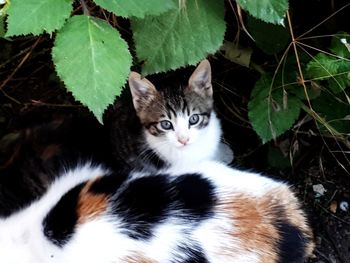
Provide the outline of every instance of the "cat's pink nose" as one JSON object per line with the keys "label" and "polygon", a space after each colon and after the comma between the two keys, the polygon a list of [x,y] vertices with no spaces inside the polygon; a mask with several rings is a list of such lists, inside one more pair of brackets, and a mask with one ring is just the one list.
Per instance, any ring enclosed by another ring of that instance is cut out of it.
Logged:
{"label": "cat's pink nose", "polygon": [[185,137],[183,138],[178,138],[178,142],[179,142],[184,145],[186,145],[188,143],[189,139],[190,138]]}

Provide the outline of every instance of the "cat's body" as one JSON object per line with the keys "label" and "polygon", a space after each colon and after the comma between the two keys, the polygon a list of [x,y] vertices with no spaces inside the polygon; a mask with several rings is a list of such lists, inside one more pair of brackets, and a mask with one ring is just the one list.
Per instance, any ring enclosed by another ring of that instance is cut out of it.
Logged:
{"label": "cat's body", "polygon": [[[222,132],[220,122],[216,115],[213,105],[213,92],[211,82],[211,69],[208,60],[203,60],[191,76],[187,84],[183,85],[164,85],[157,89],[150,81],[141,77],[138,73],[132,72],[129,77],[129,85],[130,91],[124,91],[120,100],[114,107],[106,122],[110,126],[111,140],[116,158],[121,160],[131,168],[154,168],[167,167],[179,163],[186,164],[195,163],[202,160],[225,160],[228,164],[232,159],[232,152],[221,142]],[[225,150],[225,158],[219,156]]]}
{"label": "cat's body", "polygon": [[235,170],[217,162],[205,161],[191,167],[178,166],[155,173],[135,172],[128,174],[111,174],[99,167],[93,167],[88,164],[67,172],[57,180],[43,197],[24,210],[5,219],[0,219],[0,262],[7,263],[68,263],[73,262],[98,263],[144,263],[148,262],[157,263],[205,263],[248,262],[252,263],[301,262],[310,255],[313,248],[312,235],[298,201],[287,185],[256,174]]}

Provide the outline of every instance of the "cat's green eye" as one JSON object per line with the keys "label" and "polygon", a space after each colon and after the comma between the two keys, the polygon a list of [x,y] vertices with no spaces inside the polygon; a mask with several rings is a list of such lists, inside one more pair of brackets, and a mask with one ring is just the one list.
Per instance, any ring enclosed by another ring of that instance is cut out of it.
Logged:
{"label": "cat's green eye", "polygon": [[189,119],[189,123],[190,125],[194,125],[198,123],[200,118],[199,119],[199,115],[197,114],[193,114]]}
{"label": "cat's green eye", "polygon": [[162,128],[162,129],[167,130],[173,129],[173,126],[171,122],[167,120],[164,120],[160,122],[160,124]]}

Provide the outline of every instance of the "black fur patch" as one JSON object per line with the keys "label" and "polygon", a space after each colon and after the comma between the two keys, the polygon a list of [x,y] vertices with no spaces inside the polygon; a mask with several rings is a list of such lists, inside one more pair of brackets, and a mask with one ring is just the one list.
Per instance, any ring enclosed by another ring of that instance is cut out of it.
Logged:
{"label": "black fur patch", "polygon": [[305,250],[306,241],[301,231],[296,227],[287,222],[281,222],[276,225],[281,237],[279,241],[278,247],[279,255],[279,261],[277,262],[284,263],[300,263],[304,262]]}
{"label": "black fur patch", "polygon": [[195,246],[194,248],[182,246],[181,245],[180,249],[186,256],[187,257],[183,259],[182,258],[180,262],[177,258],[174,262],[189,263],[209,263],[209,262],[206,257],[202,250],[199,246]]}
{"label": "black fur patch", "polygon": [[[199,221],[208,218],[212,213],[212,209],[215,202],[214,187],[210,182],[199,174],[185,174],[171,181],[168,174],[160,174],[158,175],[151,175],[146,177],[138,178],[130,182],[128,186],[121,193],[116,195],[114,202],[113,213],[122,219],[126,226],[126,234],[132,238],[137,239],[148,239],[152,237],[152,232],[155,226],[165,220],[171,215],[182,219]],[[172,210],[176,209],[175,214]]]}
{"label": "black fur patch", "polygon": [[166,175],[156,175],[154,176],[144,177],[136,179],[129,184],[118,197],[115,207],[113,208],[113,212],[122,218],[126,225],[127,233],[131,238],[140,239],[149,239],[152,235],[152,230],[155,225],[160,222],[166,217],[171,203],[170,184]]}
{"label": "black fur patch", "polygon": [[89,190],[91,192],[97,194],[103,194],[110,195],[116,193],[119,188],[128,176],[128,173],[117,173],[119,174],[114,173],[114,174],[106,176],[104,176],[95,181],[91,186]]}
{"label": "black fur patch", "polygon": [[44,231],[44,235],[53,243],[61,247],[65,245],[73,234],[78,220],[77,207],[79,199],[79,194],[86,183],[81,183],[72,189],[64,195],[52,210],[48,213],[43,222]]}
{"label": "black fur patch", "polygon": [[[177,193],[177,197],[181,208],[190,213],[190,216],[197,220],[200,219],[204,219],[208,217],[212,214],[212,210],[216,200],[214,191],[214,187],[208,179],[202,177],[200,174],[186,174],[179,177],[175,180],[175,186]],[[189,216],[187,213],[183,216],[187,217]]]}

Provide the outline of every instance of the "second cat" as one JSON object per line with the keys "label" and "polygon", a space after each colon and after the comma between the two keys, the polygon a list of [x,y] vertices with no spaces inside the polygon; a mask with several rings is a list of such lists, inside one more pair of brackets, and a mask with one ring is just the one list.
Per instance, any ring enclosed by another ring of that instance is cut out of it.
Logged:
{"label": "second cat", "polygon": [[117,103],[109,117],[107,122],[110,126],[111,142],[114,148],[115,156],[123,161],[132,168],[136,167],[149,169],[150,166],[156,168],[163,167],[180,163],[184,165],[197,162],[201,160],[218,160],[228,163],[233,160],[232,151],[226,145],[221,142],[222,132],[220,122],[215,113],[213,103],[213,90],[211,80],[211,68],[208,60],[203,60],[197,67],[189,79],[187,85],[181,86],[165,85],[157,89],[151,82],[136,72],[132,72],[129,77],[129,86],[133,103],[126,104],[127,98],[122,99],[124,103]]}

